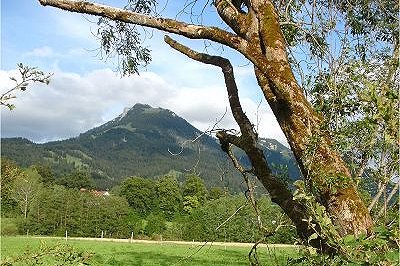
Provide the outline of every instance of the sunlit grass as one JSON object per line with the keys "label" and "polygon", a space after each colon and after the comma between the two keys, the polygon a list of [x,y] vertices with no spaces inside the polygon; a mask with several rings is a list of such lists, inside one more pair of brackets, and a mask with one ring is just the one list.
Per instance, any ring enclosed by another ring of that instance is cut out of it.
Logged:
{"label": "sunlit grass", "polygon": [[[1,245],[1,256],[2,260],[13,257],[19,256],[26,252],[34,253],[38,251],[42,240],[46,246],[57,245],[57,243],[68,244],[78,251],[86,251],[93,254],[89,261],[90,265],[196,265],[249,265],[248,259],[249,247],[204,246],[202,249],[197,245],[187,245],[164,243],[145,244],[137,243],[104,242],[81,240],[66,240],[43,238],[44,239],[21,237],[3,237]],[[289,257],[297,256],[297,251],[293,248],[267,248],[263,247],[258,249],[259,260],[265,265],[284,265]],[[44,265],[52,265],[53,261],[46,260]],[[17,265],[27,265],[25,264],[14,264]]]}

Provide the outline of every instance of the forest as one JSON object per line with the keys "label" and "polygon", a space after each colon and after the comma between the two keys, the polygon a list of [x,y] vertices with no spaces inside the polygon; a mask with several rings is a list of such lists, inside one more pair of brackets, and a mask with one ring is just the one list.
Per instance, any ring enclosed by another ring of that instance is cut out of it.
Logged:
{"label": "forest", "polygon": [[[268,234],[258,228],[258,217],[250,203],[246,193],[230,192],[228,188],[214,187],[207,188],[202,178],[194,174],[187,174],[181,183],[172,170],[169,174],[152,178],[128,177],[109,191],[98,191],[88,172],[76,171],[60,176],[55,174],[50,166],[41,164],[33,165],[27,168],[22,168],[9,159],[1,157],[1,183],[2,187],[1,208],[1,236],[5,237],[18,235],[37,236],[79,237],[125,239],[139,239],[163,241],[172,240],[177,241],[228,242],[254,243],[262,239],[263,243],[274,244],[287,244],[302,243],[293,224],[277,204],[273,203],[265,191],[258,191],[256,200],[264,228]],[[369,249],[388,247],[385,252],[372,257],[375,262],[387,261],[391,263],[387,256],[392,252],[389,247],[393,245],[397,233],[392,229],[398,219],[398,208],[385,208],[384,202],[379,201],[373,209],[373,213],[379,217],[385,211],[384,215],[376,221],[379,240],[360,242],[364,245],[371,245]],[[372,183],[363,182],[359,189],[362,193],[364,201],[371,204],[378,188]],[[396,206],[397,195],[387,203]],[[349,239],[346,245],[359,243]],[[313,264],[317,261],[313,259],[309,262]],[[393,189],[393,183],[387,190]]]}
{"label": "forest", "polygon": [[[24,170],[8,159],[2,158],[1,168],[2,174],[2,216],[8,223],[3,222],[1,235],[34,235],[65,236],[67,230],[68,236],[84,237],[127,238],[133,237],[138,239],[237,242],[254,242],[261,236],[254,222],[256,218],[243,193],[231,194],[226,188],[214,187],[207,189],[201,177],[191,174],[186,176],[184,182],[179,183],[173,175],[162,176],[157,179],[147,179],[139,177],[128,177],[119,185],[109,191],[97,191],[87,173],[77,171],[62,177],[54,176],[51,167],[36,164]],[[287,224],[288,220],[281,210],[264,195],[258,200],[266,225],[272,229],[277,224]],[[271,243],[293,243],[297,237],[293,227],[289,225],[267,240]],[[228,219],[235,212],[235,216]]]}

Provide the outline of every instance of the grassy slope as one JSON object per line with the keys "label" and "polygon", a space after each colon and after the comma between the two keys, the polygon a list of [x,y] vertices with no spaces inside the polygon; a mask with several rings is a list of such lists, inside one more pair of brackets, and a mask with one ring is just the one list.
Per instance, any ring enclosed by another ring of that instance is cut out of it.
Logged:
{"label": "grassy slope", "polygon": [[[94,254],[90,261],[90,265],[189,265],[248,265],[248,257],[249,248],[240,247],[206,246],[196,253],[199,248],[198,246],[171,244],[147,244],[106,242],[84,241],[74,241],[70,240],[67,243],[78,250],[90,252]],[[40,245],[41,240],[36,238],[14,237],[2,237],[1,250],[1,259],[3,260],[12,256],[22,255],[27,250],[33,252],[38,250]],[[270,249],[264,248],[259,248],[258,251],[262,265],[285,265],[286,261],[289,256],[296,256],[296,250],[289,248]],[[52,239],[44,239],[47,246],[55,245],[58,242],[66,243],[63,241]],[[54,262],[48,262],[43,265],[54,265]],[[13,264],[16,265],[27,265],[26,264]],[[191,258],[186,258],[191,255]]]}

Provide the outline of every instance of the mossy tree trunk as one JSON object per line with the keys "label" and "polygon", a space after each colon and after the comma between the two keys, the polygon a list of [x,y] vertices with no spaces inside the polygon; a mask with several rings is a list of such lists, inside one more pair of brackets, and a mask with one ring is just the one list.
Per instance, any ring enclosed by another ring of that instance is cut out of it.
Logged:
{"label": "mossy tree trunk", "polygon": [[[331,137],[323,128],[323,118],[318,115],[307,100],[295,78],[288,60],[285,41],[280,26],[277,14],[271,1],[259,0],[243,0],[239,1],[215,0],[214,4],[219,15],[234,33],[215,27],[189,24],[171,19],[159,18],[97,4],[80,1],[62,0],[39,0],[42,5],[49,5],[66,10],[105,17],[115,20],[149,27],[195,39],[207,39],[230,47],[238,51],[254,64],[254,71],[261,89],[287,139],[299,165],[306,182],[313,192],[317,201],[326,208],[340,235],[368,233],[373,225],[368,210],[358,194],[349,170],[340,155],[332,148]],[[244,150],[248,156],[253,166],[252,172],[259,179],[269,192],[273,201],[279,204],[294,222],[300,234],[305,237],[311,233],[303,219],[305,214],[304,206],[295,202],[289,189],[280,181],[272,175],[262,151],[257,146],[257,135],[253,130],[250,123],[241,108],[235,89],[236,85],[231,83],[229,75],[230,70],[229,65],[222,57],[218,63],[213,57],[208,63],[204,54],[196,58],[196,54],[184,49],[179,50],[170,39],[169,44],[174,48],[199,61],[219,66],[223,69],[232,111],[241,131],[241,137],[234,136],[222,131],[217,136],[223,144],[234,145]]]}

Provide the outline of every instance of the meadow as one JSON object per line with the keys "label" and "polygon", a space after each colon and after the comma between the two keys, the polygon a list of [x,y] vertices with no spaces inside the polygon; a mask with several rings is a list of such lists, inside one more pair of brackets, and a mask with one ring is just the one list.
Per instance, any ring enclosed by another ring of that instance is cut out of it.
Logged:
{"label": "meadow", "polygon": [[[70,265],[72,264],[61,264],[68,259],[73,261],[75,257],[86,257],[85,264],[90,265],[183,265],[249,265],[248,255],[250,247],[223,246],[207,245],[202,248],[196,244],[151,243],[106,242],[100,241],[78,240],[70,240],[66,241],[61,239],[22,237],[1,237],[1,265],[35,265],[35,260],[45,265]],[[263,265],[285,265],[289,257],[295,257],[298,253],[296,249],[291,247],[260,247],[256,250]],[[73,265],[83,265],[77,262]],[[58,255],[63,252],[63,256]]]}

